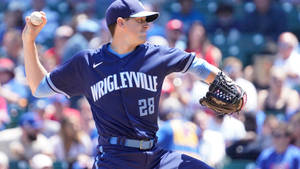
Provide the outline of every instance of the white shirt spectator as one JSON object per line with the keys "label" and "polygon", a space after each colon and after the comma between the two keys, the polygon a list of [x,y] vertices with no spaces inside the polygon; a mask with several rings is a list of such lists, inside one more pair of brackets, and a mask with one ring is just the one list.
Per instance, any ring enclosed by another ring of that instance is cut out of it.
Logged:
{"label": "white shirt spectator", "polygon": [[283,59],[282,57],[279,57],[275,60],[274,65],[275,67],[279,67],[286,71],[287,74],[293,74],[297,76],[297,78],[292,78],[288,77],[286,81],[287,86],[292,87],[293,87],[298,84],[299,86],[300,80],[300,70],[299,66],[300,60],[300,54],[297,49],[294,49],[291,54],[287,59]]}
{"label": "white shirt spectator", "polygon": [[14,160],[18,160],[19,156],[20,155],[24,155],[26,159],[28,159],[32,158],[35,154],[42,153],[52,153],[52,150],[50,146],[49,148],[49,142],[47,138],[43,135],[42,134],[38,134],[36,140],[31,142],[32,143],[24,143],[23,138],[22,128],[18,127],[17,128],[7,129],[0,132],[0,151],[4,152],[8,157],[9,159]]}
{"label": "white shirt spectator", "polygon": [[69,151],[67,155],[64,150],[65,150],[64,144],[62,138],[61,139],[60,135],[55,135],[50,138],[50,142],[54,150],[54,156],[55,156],[57,161],[64,161],[68,159],[76,159],[80,154],[84,154],[91,155],[92,149],[92,144],[90,138],[87,136],[89,135],[82,135],[81,139],[81,143],[75,143],[73,142]]}
{"label": "white shirt spectator", "polygon": [[257,110],[258,103],[257,102],[257,91],[255,87],[251,82],[247,80],[242,78],[238,78],[237,80],[236,78],[236,83],[240,86],[242,86],[245,91],[247,95],[247,101],[245,106],[244,109],[245,112],[250,112],[255,113]]}
{"label": "white shirt spectator", "polygon": [[219,132],[207,129],[203,132],[203,133],[199,148],[200,155],[203,161],[204,161],[210,165],[213,166],[218,166],[222,161],[225,157],[225,142],[223,137],[221,133]]}
{"label": "white shirt spectator", "polygon": [[217,117],[212,118],[208,123],[208,129],[214,130],[219,132],[222,133],[225,140],[226,146],[227,146],[233,141],[239,140],[245,137],[246,133],[245,127],[243,123],[239,120],[234,117],[230,116],[226,116],[222,119],[224,120],[220,123],[216,121],[216,119]]}

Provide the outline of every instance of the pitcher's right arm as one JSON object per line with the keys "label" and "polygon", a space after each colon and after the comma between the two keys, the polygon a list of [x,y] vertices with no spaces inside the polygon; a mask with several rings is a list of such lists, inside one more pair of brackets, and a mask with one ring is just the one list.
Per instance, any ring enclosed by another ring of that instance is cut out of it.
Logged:
{"label": "pitcher's right arm", "polygon": [[41,81],[47,73],[46,69],[43,66],[39,60],[38,54],[35,42],[35,40],[38,35],[47,22],[47,20],[46,16],[44,12],[41,12],[42,16],[43,23],[40,25],[36,26],[31,23],[30,18],[28,15],[26,18],[26,24],[24,29],[22,33],[22,37],[24,54],[24,60],[26,76],[27,81],[32,93],[34,94],[39,85]]}

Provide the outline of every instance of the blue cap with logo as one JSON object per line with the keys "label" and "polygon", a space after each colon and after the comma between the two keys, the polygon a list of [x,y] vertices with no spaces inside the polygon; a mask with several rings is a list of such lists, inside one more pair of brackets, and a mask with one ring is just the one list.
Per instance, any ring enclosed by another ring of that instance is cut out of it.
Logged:
{"label": "blue cap with logo", "polygon": [[158,12],[154,12],[146,11],[144,7],[140,1],[138,0],[115,0],[108,8],[106,11],[106,21],[108,26],[112,24],[116,23],[118,17],[127,18],[142,17],[146,17],[146,21],[149,22],[151,22],[158,18],[159,14]]}

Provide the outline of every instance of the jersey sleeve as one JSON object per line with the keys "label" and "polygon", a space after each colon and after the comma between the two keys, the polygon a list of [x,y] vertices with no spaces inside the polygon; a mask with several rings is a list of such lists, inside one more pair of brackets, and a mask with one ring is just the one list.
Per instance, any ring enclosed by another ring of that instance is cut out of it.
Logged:
{"label": "jersey sleeve", "polygon": [[68,97],[70,97],[83,94],[87,82],[86,78],[89,65],[88,56],[89,58],[89,51],[85,50],[85,51],[80,52],[75,55],[70,59],[47,75],[47,79],[46,77],[47,82],[51,88],[53,90],[57,93],[63,94],[67,96]]}
{"label": "jersey sleeve", "polygon": [[165,70],[167,70],[167,74],[169,74],[173,72],[185,72],[188,70],[192,63],[195,57],[195,54],[193,53],[189,53],[177,48],[173,48],[161,47],[160,52],[161,58],[160,58],[166,67],[165,66]]}

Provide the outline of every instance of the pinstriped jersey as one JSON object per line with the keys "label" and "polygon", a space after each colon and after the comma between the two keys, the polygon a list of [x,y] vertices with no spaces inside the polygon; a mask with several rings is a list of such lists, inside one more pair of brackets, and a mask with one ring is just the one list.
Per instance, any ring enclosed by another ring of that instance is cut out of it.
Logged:
{"label": "pinstriped jersey", "polygon": [[46,79],[51,88],[56,92],[64,94],[69,97],[77,95],[84,95],[87,99],[90,105],[98,132],[100,136],[108,137],[113,136],[124,136],[128,138],[139,139],[154,139],[158,128],[157,122],[158,116],[158,105],[162,86],[165,76],[173,72],[185,72],[191,64],[195,56],[191,54],[178,49],[165,47],[146,43],[141,45],[137,46],[135,50],[122,58],[115,55],[108,50],[109,43],[96,50],[86,50],[77,54],[65,63],[50,73]]}

